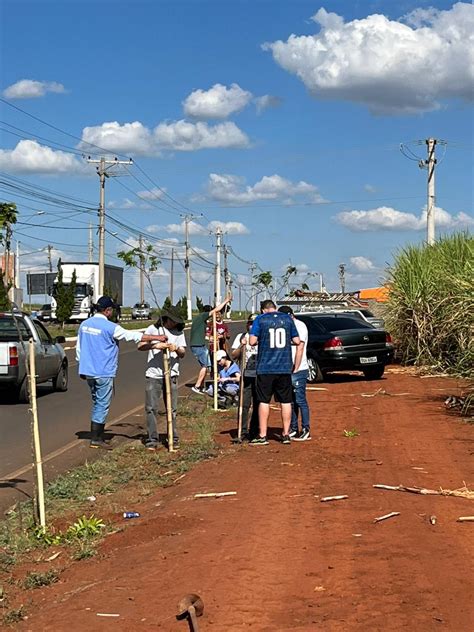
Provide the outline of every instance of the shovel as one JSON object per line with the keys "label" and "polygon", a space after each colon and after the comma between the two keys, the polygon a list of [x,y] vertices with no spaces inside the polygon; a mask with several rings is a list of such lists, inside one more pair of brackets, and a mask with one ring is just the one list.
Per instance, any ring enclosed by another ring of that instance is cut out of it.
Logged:
{"label": "shovel", "polygon": [[171,386],[170,363],[170,353],[169,349],[165,349],[163,353],[163,363],[165,382],[165,387],[167,423],[168,448],[169,452],[174,452],[173,421],[173,416],[171,394]]}
{"label": "shovel", "polygon": [[178,604],[178,613],[175,617],[179,620],[187,619],[190,632],[199,632],[197,618],[203,615],[204,605],[202,599],[196,594],[188,594],[182,598]]}

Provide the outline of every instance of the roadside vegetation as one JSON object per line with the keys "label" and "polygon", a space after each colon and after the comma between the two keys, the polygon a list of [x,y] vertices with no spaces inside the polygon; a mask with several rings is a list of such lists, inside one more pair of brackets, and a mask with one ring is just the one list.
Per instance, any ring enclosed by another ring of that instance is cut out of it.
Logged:
{"label": "roadside vegetation", "polygon": [[472,376],[474,371],[474,238],[463,232],[441,239],[432,246],[425,245],[409,246],[399,252],[389,273],[390,292],[386,312],[387,327],[398,343],[402,359],[406,363],[427,366],[438,372],[447,372],[460,376]]}
{"label": "roadside vegetation", "polygon": [[103,538],[124,528],[122,511],[140,511],[140,503],[159,489],[176,484],[195,463],[217,456],[217,447],[213,438],[216,428],[215,414],[210,401],[189,399],[181,404],[179,414],[183,436],[182,448],[177,453],[168,453],[165,448],[155,452],[147,451],[139,440],[123,443],[112,451],[103,453],[100,457],[58,477],[46,486],[46,503],[47,529],[40,529],[35,522],[35,513],[31,501],[17,503],[6,513],[6,517],[0,524],[0,624],[11,625],[21,620],[26,613],[27,591],[54,583],[59,580],[61,572],[71,564],[97,555],[100,542]]}

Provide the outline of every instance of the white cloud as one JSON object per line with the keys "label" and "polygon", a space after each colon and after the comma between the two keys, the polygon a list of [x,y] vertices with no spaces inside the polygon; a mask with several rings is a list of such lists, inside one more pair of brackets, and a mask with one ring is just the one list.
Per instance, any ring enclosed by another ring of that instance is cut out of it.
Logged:
{"label": "white cloud", "polygon": [[163,197],[166,191],[166,187],[161,189],[156,187],[150,190],[140,191],[136,194],[141,198],[145,200],[158,200]]}
{"label": "white cloud", "polygon": [[82,135],[82,140],[78,147],[86,151],[91,147],[88,143],[104,148],[108,151],[129,155],[137,155],[158,156],[164,151],[193,151],[210,148],[244,148],[250,145],[248,137],[232,122],[227,122],[211,125],[201,122],[193,123],[183,120],[172,122],[162,122],[152,130],[137,121],[121,125],[116,121],[104,123],[98,126],[84,128]]}
{"label": "white cloud", "polygon": [[63,85],[57,82],[51,82],[23,79],[6,88],[3,92],[3,97],[10,99],[23,99],[43,97],[47,92],[58,93],[65,93],[66,91]]}
{"label": "white cloud", "polygon": [[295,202],[289,196],[301,196],[305,202],[320,203],[324,201],[319,192],[317,187],[304,181],[293,182],[276,174],[264,177],[252,186],[245,184],[245,179],[235,175],[210,173],[207,185],[207,197],[226,204],[247,204],[264,200],[282,200],[290,205]]}
{"label": "white cloud", "polygon": [[375,266],[371,260],[365,257],[361,256],[350,257],[350,264],[352,268],[359,272],[371,272],[375,270]]}
{"label": "white cloud", "polygon": [[[206,226],[204,226],[193,221],[190,221],[188,227],[190,235],[207,235],[216,231],[219,226],[223,233],[230,235],[238,235],[249,234],[249,230],[243,223],[234,221],[225,222],[217,220],[210,221]],[[178,224],[173,223],[164,226],[156,225],[147,226],[147,231],[152,233],[165,232],[171,234],[184,234],[185,230],[185,223],[184,221]]]}
{"label": "white cloud", "polygon": [[213,87],[206,91],[199,89],[191,93],[183,102],[184,112],[186,116],[202,119],[223,119],[234,113],[238,112],[245,108],[252,99],[252,93],[242,89],[238,84],[234,83],[229,87],[217,83]]}
{"label": "white cloud", "polygon": [[85,163],[72,154],[54,150],[47,146],[40,145],[37,141],[31,140],[20,140],[14,149],[0,149],[0,168],[10,172],[28,174],[52,174],[67,173],[70,175],[82,175],[86,174],[90,171]]}
{"label": "white cloud", "polygon": [[365,184],[364,186],[364,190],[370,193],[374,193],[377,191],[376,187],[370,184]]}
{"label": "white cloud", "polygon": [[[390,207],[380,207],[375,209],[364,211],[355,210],[342,212],[336,215],[334,219],[340,224],[354,231],[370,231],[393,230],[403,231],[410,230],[420,230],[426,228],[426,209],[423,210],[420,216],[410,213],[399,211]],[[435,207],[435,223],[437,227],[452,228],[460,227],[461,228],[474,224],[473,218],[466,214],[461,212],[454,216],[441,208]]]}
{"label": "white cloud", "polygon": [[154,139],[159,149],[167,150],[188,151],[195,151],[200,149],[219,148],[247,148],[250,144],[247,135],[232,122],[225,122],[214,125],[209,125],[203,122],[191,123],[185,120],[182,120],[170,123],[161,123],[154,129]]}
{"label": "white cloud", "polygon": [[282,100],[279,96],[266,95],[254,98],[254,102],[256,106],[257,112],[259,115],[265,110],[269,108],[273,108],[277,107],[282,104]]}
{"label": "white cloud", "polygon": [[321,27],[317,34],[306,36],[290,35],[288,40],[264,44],[263,49],[271,51],[275,61],[286,70],[298,77],[315,97],[323,99],[339,99],[365,104],[373,113],[396,114],[409,114],[439,109],[441,99],[458,98],[472,101],[473,95],[474,61],[473,31],[474,27],[474,8],[471,4],[459,2],[450,9],[445,11],[419,9],[404,17],[404,22],[391,20],[383,15],[375,14],[345,23],[343,17],[322,8],[311,18]]}

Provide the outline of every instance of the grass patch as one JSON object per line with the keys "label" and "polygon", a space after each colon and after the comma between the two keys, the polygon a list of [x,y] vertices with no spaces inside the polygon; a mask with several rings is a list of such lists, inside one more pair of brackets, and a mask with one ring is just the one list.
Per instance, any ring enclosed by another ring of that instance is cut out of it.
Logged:
{"label": "grass patch", "polygon": [[28,589],[34,589],[39,588],[53,584],[59,580],[59,573],[52,569],[45,572],[29,572],[23,581],[23,588]]}
{"label": "grass patch", "polygon": [[343,432],[343,436],[347,438],[354,438],[358,436],[359,436],[359,431],[358,433],[357,429],[353,428],[354,429],[344,429]]}
{"label": "grass patch", "polygon": [[[210,402],[205,401],[200,403],[186,402],[180,407],[189,413],[182,416],[181,430],[192,437],[183,443],[180,452],[170,454],[166,450],[150,452],[137,442],[122,444],[93,462],[89,462],[59,477],[47,485],[45,492],[48,528],[44,530],[35,527],[32,503],[28,502],[15,505],[0,524],[0,571],[7,572],[17,559],[35,550],[52,546],[65,546],[71,548],[71,556],[75,559],[86,559],[95,554],[95,545],[108,531],[106,524],[97,516],[83,514],[92,506],[87,498],[93,495],[98,499],[94,506],[96,512],[120,513],[125,503],[136,504],[154,492],[157,488],[171,485],[177,477],[188,471],[193,464],[201,460],[214,457],[217,452],[213,437],[216,427]],[[64,526],[65,521],[69,522],[69,526]],[[195,416],[191,418],[191,408]]]}
{"label": "grass patch", "polygon": [[12,609],[5,613],[2,618],[2,624],[10,626],[16,624],[23,620],[26,615],[25,607],[22,605],[18,608]]}

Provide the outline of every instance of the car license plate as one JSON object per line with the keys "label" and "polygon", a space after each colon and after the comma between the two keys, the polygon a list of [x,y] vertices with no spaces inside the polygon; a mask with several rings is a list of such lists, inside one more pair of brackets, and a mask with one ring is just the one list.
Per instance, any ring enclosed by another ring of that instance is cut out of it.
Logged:
{"label": "car license plate", "polygon": [[376,363],[377,361],[377,356],[374,356],[370,357],[360,357],[360,362],[361,364],[365,364]]}

